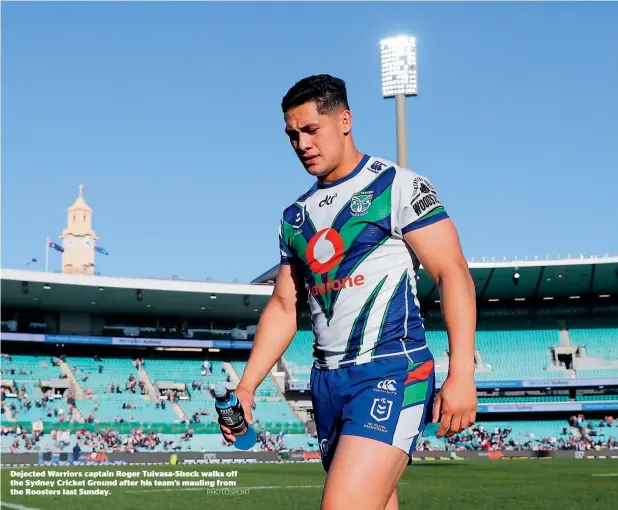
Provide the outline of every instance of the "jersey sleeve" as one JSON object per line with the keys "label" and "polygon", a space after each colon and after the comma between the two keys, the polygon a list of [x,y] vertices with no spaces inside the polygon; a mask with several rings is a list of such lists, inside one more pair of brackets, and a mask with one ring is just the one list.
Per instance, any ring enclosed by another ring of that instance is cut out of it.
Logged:
{"label": "jersey sleeve", "polygon": [[283,223],[284,219],[282,218],[279,225],[279,236],[280,258],[280,263],[288,265],[294,261],[294,256],[287,243],[287,240],[285,239]]}
{"label": "jersey sleeve", "polygon": [[409,232],[432,224],[449,217],[438,197],[435,187],[427,178],[406,169],[398,169],[395,179],[394,187],[393,214],[395,232],[403,235]]}

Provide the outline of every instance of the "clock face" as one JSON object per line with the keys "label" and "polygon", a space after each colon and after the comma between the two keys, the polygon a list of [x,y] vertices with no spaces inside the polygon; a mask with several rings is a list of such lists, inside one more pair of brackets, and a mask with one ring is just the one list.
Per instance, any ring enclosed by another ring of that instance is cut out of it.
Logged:
{"label": "clock face", "polygon": [[91,248],[92,246],[92,240],[90,238],[86,237],[83,241],[85,247],[87,248]]}
{"label": "clock face", "polygon": [[73,238],[72,236],[68,236],[66,240],[67,247],[68,246],[72,246],[73,244]]}

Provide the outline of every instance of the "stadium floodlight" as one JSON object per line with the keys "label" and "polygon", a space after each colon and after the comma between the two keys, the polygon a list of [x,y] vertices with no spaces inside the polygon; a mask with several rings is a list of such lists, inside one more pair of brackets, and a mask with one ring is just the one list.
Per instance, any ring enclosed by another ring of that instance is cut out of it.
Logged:
{"label": "stadium floodlight", "polygon": [[395,37],[386,38],[380,41],[381,51],[382,81],[382,94],[384,98],[396,97],[397,150],[397,164],[403,167],[407,167],[407,151],[405,117],[405,96],[418,96],[417,62],[416,37],[403,35]]}
{"label": "stadium floodlight", "polygon": [[397,95],[410,96],[418,96],[417,67],[416,42],[415,37],[405,36],[386,38],[381,41],[382,85],[382,91],[383,97],[396,97]]}

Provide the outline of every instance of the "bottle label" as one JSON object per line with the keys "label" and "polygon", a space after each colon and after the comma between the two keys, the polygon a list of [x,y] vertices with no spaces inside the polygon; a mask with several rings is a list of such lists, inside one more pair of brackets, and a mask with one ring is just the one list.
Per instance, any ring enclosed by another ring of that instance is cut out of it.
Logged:
{"label": "bottle label", "polygon": [[216,408],[224,425],[228,427],[234,435],[241,435],[247,432],[247,425],[244,417],[244,413],[241,405],[238,402],[236,405],[226,408]]}

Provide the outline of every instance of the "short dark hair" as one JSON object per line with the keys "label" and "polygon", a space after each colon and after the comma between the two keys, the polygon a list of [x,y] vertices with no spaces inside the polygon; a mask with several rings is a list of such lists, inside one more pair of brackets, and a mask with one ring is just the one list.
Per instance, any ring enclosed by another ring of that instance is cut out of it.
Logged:
{"label": "short dark hair", "polygon": [[341,79],[332,76],[327,74],[321,74],[304,78],[291,87],[282,100],[281,106],[284,114],[290,109],[312,101],[316,103],[319,114],[324,115],[328,114],[339,108],[349,109],[345,82]]}

